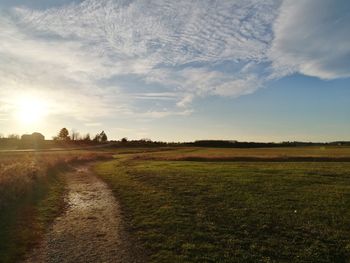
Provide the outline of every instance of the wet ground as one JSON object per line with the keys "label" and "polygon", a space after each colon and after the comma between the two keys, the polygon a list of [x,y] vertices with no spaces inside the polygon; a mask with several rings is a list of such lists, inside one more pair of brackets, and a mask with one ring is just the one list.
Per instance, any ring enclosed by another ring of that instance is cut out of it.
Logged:
{"label": "wet ground", "polygon": [[112,193],[105,183],[95,176],[92,172],[89,165],[77,167],[75,171],[65,174],[67,182],[67,197],[68,208],[61,216],[56,219],[40,246],[32,251],[24,262],[61,262],[73,262],[77,263],[82,262],[142,262],[140,254],[133,245],[123,227],[121,214],[119,206]]}

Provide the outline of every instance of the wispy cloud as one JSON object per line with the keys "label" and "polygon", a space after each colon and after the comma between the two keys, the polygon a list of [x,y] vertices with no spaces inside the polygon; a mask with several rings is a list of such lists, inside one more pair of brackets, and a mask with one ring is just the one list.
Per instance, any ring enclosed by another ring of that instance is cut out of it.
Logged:
{"label": "wispy cloud", "polygon": [[350,22],[350,2],[345,0],[331,1],[333,0],[301,1],[285,0],[281,7],[279,16],[274,25],[275,38],[272,44],[270,58],[273,63],[275,76],[283,76],[292,72],[299,72],[306,75],[318,77],[324,79],[333,79],[343,77],[350,77],[350,36],[349,32]]}
{"label": "wispy cloud", "polygon": [[[186,115],[192,112],[191,101],[198,97],[214,95],[235,97],[252,93],[264,85],[266,81],[297,72],[322,78],[350,77],[350,50],[348,29],[349,23],[349,13],[337,9],[348,10],[349,6],[345,0],[335,7],[332,0],[308,1],[257,0],[237,1],[182,0],[178,1],[162,0],[143,1],[111,0],[85,0],[47,9],[33,9],[22,7],[8,9],[0,18],[0,97],[10,97],[8,93],[15,94],[20,91],[43,93],[51,102],[53,113],[69,114],[93,124],[93,117],[121,114],[157,118],[172,115]],[[2,103],[10,106],[11,101],[2,99]]]}
{"label": "wispy cloud", "polygon": [[[262,3],[258,1],[229,1],[217,3],[212,1],[136,1],[88,0],[81,3],[74,3],[62,7],[45,10],[33,10],[26,8],[17,8],[12,11],[12,17],[2,18],[1,23],[7,29],[0,34],[3,45],[0,50],[3,58],[13,62],[12,67],[2,65],[3,78],[9,78],[9,73],[20,74],[23,79],[17,81],[23,83],[33,83],[37,86],[52,90],[63,90],[70,93],[76,93],[87,98],[81,98],[82,103],[88,98],[108,96],[111,90],[117,91],[119,87],[115,84],[107,90],[96,82],[121,75],[137,75],[140,80],[146,84],[156,84],[164,87],[164,95],[142,94],[145,99],[155,99],[174,98],[171,112],[179,112],[173,107],[188,105],[193,96],[213,94],[238,95],[247,93],[242,86],[246,85],[250,89],[252,73],[246,72],[244,78],[240,77],[239,61],[253,61],[258,64],[265,59],[269,41],[272,40],[271,23],[276,14],[277,1],[269,1]],[[227,61],[235,61],[238,71],[221,72],[221,64]],[[153,117],[167,114],[148,114]],[[168,92],[177,94],[169,98]],[[211,70],[207,65],[216,65]],[[139,91],[138,100],[143,96]],[[124,95],[129,91],[123,88]]]}
{"label": "wispy cloud", "polygon": [[102,126],[102,123],[96,122],[92,122],[94,123],[85,123],[85,126],[90,127],[95,127]]}

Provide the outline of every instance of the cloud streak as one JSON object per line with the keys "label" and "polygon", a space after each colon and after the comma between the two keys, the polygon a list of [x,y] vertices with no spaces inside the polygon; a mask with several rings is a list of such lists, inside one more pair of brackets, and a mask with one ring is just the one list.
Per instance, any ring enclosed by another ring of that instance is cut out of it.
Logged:
{"label": "cloud streak", "polygon": [[349,32],[350,20],[350,5],[349,1],[338,0],[338,1],[325,0],[313,1],[299,1],[285,0],[281,7],[279,16],[274,25],[275,37],[272,46],[270,56],[276,74],[281,76],[295,72],[324,79],[332,79],[350,77],[350,36]]}
{"label": "cloud streak", "polygon": [[[264,1],[256,0],[238,1],[181,0],[177,1],[155,0],[148,1],[106,0],[85,0],[47,9],[31,9],[27,7],[13,7],[0,17],[0,97],[5,98],[22,91],[41,93],[52,101],[52,113],[67,114],[85,120],[102,116],[112,116],[116,114],[135,115],[152,118],[174,115],[186,115],[192,113],[191,104],[193,99],[212,95],[236,97],[252,93],[269,81],[297,72],[307,75],[328,79],[350,76],[350,53],[349,34],[346,34],[349,24],[348,5],[345,0],[335,7],[332,0],[308,1],[270,0]],[[9,99],[2,99],[3,106],[12,104]],[[312,12],[316,8],[321,12]],[[92,104],[95,110],[90,111]]]}

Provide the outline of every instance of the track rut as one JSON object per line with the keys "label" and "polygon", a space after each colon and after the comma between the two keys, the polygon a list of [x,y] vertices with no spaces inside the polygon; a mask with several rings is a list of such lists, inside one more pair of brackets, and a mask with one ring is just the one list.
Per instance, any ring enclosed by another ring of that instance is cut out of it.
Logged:
{"label": "track rut", "polygon": [[90,164],[83,166],[79,166],[73,171],[65,174],[67,185],[67,190],[66,201],[68,206],[65,212],[55,220],[39,247],[35,248],[26,258],[24,262],[47,262],[52,263],[73,262],[77,263],[82,262],[143,262],[137,248],[133,245],[124,229],[119,205],[112,192],[104,182],[93,174]]}

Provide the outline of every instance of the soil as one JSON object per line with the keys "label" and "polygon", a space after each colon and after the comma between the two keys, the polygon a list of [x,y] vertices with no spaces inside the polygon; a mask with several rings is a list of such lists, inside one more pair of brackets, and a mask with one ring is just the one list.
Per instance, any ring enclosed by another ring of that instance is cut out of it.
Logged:
{"label": "soil", "polygon": [[112,192],[104,182],[93,174],[91,167],[90,165],[78,166],[74,171],[65,174],[67,185],[67,190],[66,201],[68,205],[66,211],[59,217],[55,221],[44,238],[43,242],[29,254],[24,262],[61,262],[73,262],[77,263],[82,262],[117,262],[145,262],[139,249],[131,240],[125,230],[119,205]]}

